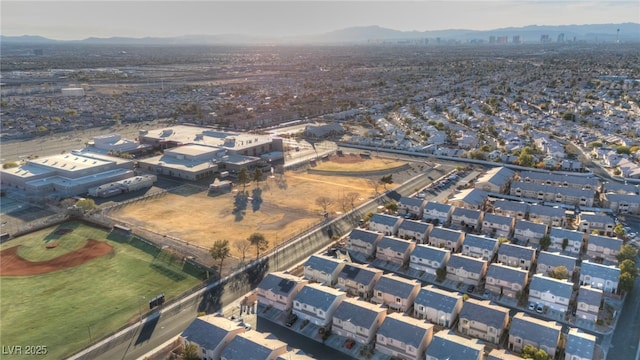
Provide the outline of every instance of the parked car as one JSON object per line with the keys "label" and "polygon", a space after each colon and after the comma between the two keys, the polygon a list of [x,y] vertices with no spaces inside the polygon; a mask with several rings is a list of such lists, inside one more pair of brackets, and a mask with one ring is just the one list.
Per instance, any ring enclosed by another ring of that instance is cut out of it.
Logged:
{"label": "parked car", "polygon": [[490,292],[487,290],[486,289],[483,293],[482,297],[485,299],[489,299],[490,295]]}
{"label": "parked car", "polygon": [[473,285],[469,285],[467,288],[467,293],[473,293],[475,290],[475,286]]}
{"label": "parked car", "polygon": [[538,303],[536,307],[536,312],[540,313],[541,315],[544,311],[544,304]]}
{"label": "parked car", "polygon": [[528,308],[530,311],[534,311],[536,306],[537,305],[533,302],[529,302],[529,304]]}
{"label": "parked car", "polygon": [[291,327],[297,320],[298,318],[297,314],[293,313],[289,315],[286,321],[286,325],[287,327]]}

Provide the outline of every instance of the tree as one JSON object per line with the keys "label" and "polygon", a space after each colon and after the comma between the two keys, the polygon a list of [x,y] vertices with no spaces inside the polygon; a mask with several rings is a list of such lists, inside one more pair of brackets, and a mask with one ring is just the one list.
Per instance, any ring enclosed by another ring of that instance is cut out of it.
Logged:
{"label": "tree", "polygon": [[441,282],[445,280],[447,273],[447,272],[446,268],[442,267],[443,268],[437,268],[436,271],[436,281]]}
{"label": "tree", "polygon": [[500,245],[504,243],[509,243],[509,239],[505,237],[499,237],[497,238],[499,245]]}
{"label": "tree", "polygon": [[3,169],[7,169],[16,167],[20,166],[15,162],[11,162],[11,161],[3,164]]}
{"label": "tree", "polygon": [[549,236],[545,236],[541,238],[539,243],[542,250],[545,251],[546,251],[551,244],[551,239]]}
{"label": "tree", "polygon": [[229,240],[216,240],[210,250],[210,254],[214,260],[220,260],[219,271],[220,275],[222,275],[222,268],[224,259],[231,256],[230,255]]}
{"label": "tree", "polygon": [[78,200],[75,205],[81,208],[85,212],[93,209],[94,207],[95,209],[95,203],[93,199],[81,199],[83,200]]}
{"label": "tree", "polygon": [[392,174],[387,174],[389,175],[382,176],[379,182],[384,186],[385,192],[387,189],[387,185],[393,183]]}
{"label": "tree", "polygon": [[263,234],[259,233],[254,233],[250,235],[248,239],[251,244],[256,247],[256,260],[259,256],[259,254],[261,250],[266,250],[268,247],[268,239],[267,241]]}
{"label": "tree", "polygon": [[518,165],[525,167],[532,167],[534,164],[535,160],[533,155],[525,153],[522,151],[517,160]]}
{"label": "tree", "polygon": [[625,260],[631,260],[635,262],[635,260],[638,254],[638,250],[629,244],[626,244],[621,247],[619,254],[616,257],[619,262],[620,263],[621,263]]}
{"label": "tree", "polygon": [[562,243],[562,250],[564,251],[568,245],[569,241],[568,238],[563,238]]}
{"label": "tree", "polygon": [[181,360],[200,360],[200,357],[198,353],[198,347],[196,344],[192,343],[185,343],[187,344],[183,344],[181,354],[180,356]]}
{"label": "tree", "polygon": [[316,205],[320,206],[322,209],[324,214],[328,213],[327,212],[328,207],[333,204],[333,200],[330,198],[325,196],[321,196],[316,199]]}
{"label": "tree", "polygon": [[398,209],[398,204],[393,201],[389,201],[383,206],[390,212],[395,213]]}
{"label": "tree", "polygon": [[570,278],[569,277],[569,273],[568,269],[564,266],[558,266],[548,271],[548,275],[553,278],[562,280]]}
{"label": "tree", "polygon": [[238,183],[243,185],[243,192],[245,191],[246,187],[246,185],[249,181],[249,177],[248,170],[245,168],[241,168],[238,174],[238,178],[237,179]]}
{"label": "tree", "polygon": [[351,208],[351,209],[355,209],[355,202],[360,196],[361,195],[357,192],[350,192],[346,194],[346,197],[349,201]]}
{"label": "tree", "polygon": [[620,291],[628,293],[632,290],[635,282],[635,275],[634,277],[631,273],[625,272],[620,274],[619,281],[619,287],[618,287]]}
{"label": "tree", "polygon": [[253,175],[253,181],[257,182],[256,183],[256,185],[259,189],[259,183],[262,179],[263,174],[261,170],[260,169],[256,167],[254,170]]}
{"label": "tree", "polygon": [[379,180],[373,179],[369,179],[368,182],[373,189],[376,196],[377,195],[379,194],[379,187],[382,185]]}
{"label": "tree", "polygon": [[619,224],[616,225],[613,230],[617,237],[621,238],[625,235],[625,231],[623,225],[619,223]]}
{"label": "tree", "polygon": [[246,257],[246,252],[252,245],[250,241],[246,239],[241,239],[234,242],[234,246],[242,255],[242,262],[244,262]]}
{"label": "tree", "polygon": [[635,262],[632,260],[627,259],[623,261],[622,261],[619,266],[621,274],[624,273],[629,273],[636,277],[638,276],[638,269]]}

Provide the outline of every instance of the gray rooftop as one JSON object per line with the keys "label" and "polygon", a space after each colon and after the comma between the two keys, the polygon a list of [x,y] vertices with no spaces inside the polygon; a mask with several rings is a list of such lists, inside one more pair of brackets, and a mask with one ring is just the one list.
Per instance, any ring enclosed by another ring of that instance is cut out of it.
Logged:
{"label": "gray rooftop", "polygon": [[420,199],[409,197],[402,196],[399,201],[398,200],[399,205],[403,205],[409,207],[418,207],[418,208],[422,207],[423,203],[424,203],[424,199]]}
{"label": "gray rooftop", "polygon": [[379,305],[374,304],[363,301],[350,298],[347,298],[340,303],[333,315],[334,318],[339,319],[345,322],[348,322],[354,325],[368,329],[373,326],[380,312],[386,312],[386,310]]}
{"label": "gray rooftop", "polygon": [[494,328],[499,329],[503,328],[507,320],[504,319],[509,317],[509,309],[498,305],[491,305],[489,301],[482,301],[471,298],[464,302],[460,315],[460,319],[467,319],[471,321],[473,320]]}
{"label": "gray rooftop", "polygon": [[523,202],[519,202],[504,200],[496,200],[493,205],[495,210],[496,209],[500,209],[504,211],[517,212],[526,213],[528,210],[528,204],[527,204]]}
{"label": "gray rooftop", "polygon": [[415,280],[411,280],[407,279],[394,275],[390,275],[384,274],[378,281],[374,287],[374,291],[381,291],[387,294],[393,294],[399,297],[404,298],[408,298],[411,293],[416,286],[420,286],[419,282]]}
{"label": "gray rooftop", "polygon": [[603,298],[603,294],[602,290],[596,289],[589,286],[580,286],[577,297],[577,301],[578,303],[582,302],[593,306],[599,307]]}
{"label": "gray rooftop", "polygon": [[527,339],[542,345],[552,348],[556,348],[557,346],[561,330],[561,326],[555,322],[539,320],[539,319],[527,316],[523,313],[517,313],[512,319],[509,331],[509,334],[523,339]]}
{"label": "gray rooftop", "polygon": [[620,274],[620,270],[614,266],[608,266],[590,262],[588,261],[583,261],[581,265],[580,272],[580,276],[589,276],[603,279],[612,281],[613,283],[617,283],[619,279]]}
{"label": "gray rooftop", "polygon": [[407,316],[399,315],[401,316],[395,315],[400,313],[396,313],[386,316],[377,333],[387,338],[398,339],[415,348],[419,348],[422,342],[425,337],[433,327],[433,325],[422,322],[420,326],[414,324],[416,319]]}
{"label": "gray rooftop", "polygon": [[515,172],[507,168],[503,167],[497,167],[489,170],[483,175],[479,177],[475,182],[478,183],[487,182],[501,187],[514,177]]}
{"label": "gray rooftop", "polygon": [[463,246],[467,246],[483,249],[493,250],[497,248],[498,243],[497,239],[494,239],[482,236],[470,234],[466,234],[464,239]]}
{"label": "gray rooftop", "polygon": [[462,268],[466,271],[471,273],[480,274],[482,270],[487,263],[487,261],[482,260],[466,256],[459,254],[452,254],[447,264],[447,267],[458,268]]}
{"label": "gray rooftop", "polygon": [[540,216],[555,217],[560,217],[560,218],[565,216],[565,210],[561,208],[533,204],[529,206],[529,214],[536,214]]}
{"label": "gray rooftop", "polygon": [[505,243],[500,246],[498,252],[498,256],[505,255],[511,257],[529,260],[533,260],[535,253],[535,249],[530,247],[526,247],[514,244]]}
{"label": "gray rooftop", "polygon": [[424,210],[426,211],[430,210],[447,213],[452,209],[452,206],[447,204],[437,203],[439,202],[428,201],[425,206]]}
{"label": "gray rooftop", "polygon": [[479,358],[484,350],[484,346],[477,340],[467,339],[457,335],[453,332],[441,331],[434,335],[430,344],[427,348],[426,354],[434,358],[441,360],[466,360]]}
{"label": "gray rooftop", "polygon": [[566,175],[555,173],[549,172],[527,171],[522,171],[520,174],[520,178],[523,179],[529,178],[530,179],[540,181],[551,181],[557,183],[563,184],[564,183],[578,185],[590,185],[595,188],[598,184],[597,178],[593,177]]}
{"label": "gray rooftop", "polygon": [[492,224],[506,225],[510,226],[512,224],[513,218],[507,216],[491,213],[485,213],[483,220],[485,222]]}
{"label": "gray rooftop", "polygon": [[581,221],[587,221],[590,223],[601,223],[605,224],[609,223],[610,224],[615,223],[614,219],[611,216],[602,214],[598,214],[587,212],[583,212],[579,214],[579,216]]}
{"label": "gray rooftop", "polygon": [[415,232],[423,234],[427,234],[429,230],[429,229],[432,225],[420,221],[408,220],[404,220],[399,227],[399,230],[403,230],[408,231]]}
{"label": "gray rooftop", "polygon": [[551,185],[541,185],[533,183],[517,182],[511,183],[511,189],[512,193],[514,190],[519,188],[524,191],[531,191],[542,192],[552,194],[560,194],[579,198],[584,197],[588,199],[593,199],[595,195],[595,190],[585,190],[567,187],[558,187]]}
{"label": "gray rooftop", "polygon": [[591,234],[588,238],[588,244],[594,245],[600,247],[612,249],[619,251],[623,244],[623,240],[615,238]]}
{"label": "gray rooftop", "polygon": [[521,230],[519,231],[524,231],[528,230],[532,231],[536,233],[545,234],[548,226],[545,224],[536,223],[520,219],[516,221],[515,228],[514,228],[516,231]]}
{"label": "gray rooftop", "polygon": [[549,236],[552,238],[562,238],[562,239],[566,238],[570,241],[577,241],[582,242],[583,234],[583,233],[578,231],[567,229],[555,227],[553,227],[550,231]]}
{"label": "gray rooftop", "polygon": [[254,331],[235,336],[223,350],[221,354],[223,358],[231,360],[262,360],[267,359],[274,349],[287,344],[278,340],[272,335],[268,335],[266,339],[261,339],[257,337],[263,334]]}
{"label": "gray rooftop", "polygon": [[383,271],[379,269],[373,268],[363,265],[352,263],[354,264],[346,264],[337,277],[342,278],[349,279],[361,284],[370,284],[378,273],[382,273]]}
{"label": "gray rooftop", "polygon": [[452,216],[457,216],[464,217],[472,219],[479,219],[482,214],[482,211],[478,210],[469,209],[463,208],[457,208],[459,207],[455,208],[452,214]]}
{"label": "gray rooftop", "polygon": [[433,308],[446,313],[450,313],[454,311],[456,305],[462,297],[459,293],[449,292],[451,291],[442,290],[430,285],[422,287],[413,303],[419,304]]}
{"label": "gray rooftop", "polygon": [[524,288],[528,272],[520,269],[495,263],[489,265],[486,277],[491,278],[503,280],[508,282],[522,285]]}
{"label": "gray rooftop", "polygon": [[425,259],[432,261],[437,261],[445,266],[444,262],[445,259],[450,252],[449,250],[437,248],[432,246],[418,244],[411,253],[411,257],[415,257]]}
{"label": "gray rooftop", "polygon": [[618,194],[612,193],[610,194],[606,194],[605,196],[608,201],[612,202],[621,203],[636,204],[640,203],[640,195],[632,194]]}
{"label": "gray rooftop", "polygon": [[573,284],[571,282],[548,277],[540,274],[533,275],[530,285],[530,293],[532,290],[536,290],[542,293],[550,293],[558,297],[562,297],[570,300],[572,293],[572,288]]}
{"label": "gray rooftop", "polygon": [[458,193],[453,196],[453,198],[449,199],[450,202],[457,201],[462,201],[466,203],[475,207],[479,207],[488,197],[488,192],[478,189],[474,188],[472,189],[468,189],[462,190]]}
{"label": "gray rooftop", "polygon": [[386,249],[386,248],[390,249],[395,252],[403,253],[403,254],[407,252],[414,243],[409,240],[405,240],[392,237],[384,236],[378,244],[377,247],[381,249]]}
{"label": "gray rooftop", "polygon": [[393,227],[394,226],[401,220],[399,217],[385,214],[380,214],[376,213],[370,218],[369,223],[375,223]]}
{"label": "gray rooftop", "polygon": [[327,312],[335,301],[339,300],[340,295],[345,293],[329,287],[313,284],[309,284],[304,286],[296,296],[294,300],[299,302]]}
{"label": "gray rooftop", "polygon": [[596,341],[596,337],[590,334],[582,332],[575,328],[572,328],[569,332],[567,336],[565,352],[567,354],[579,356],[579,357],[589,359],[593,359],[594,357]]}
{"label": "gray rooftop", "polygon": [[465,233],[460,231],[448,229],[440,227],[434,227],[431,232],[429,236],[430,239],[433,238],[441,240],[457,242],[460,238],[460,236]]}
{"label": "gray rooftop", "polygon": [[258,287],[265,290],[268,290],[276,294],[279,294],[287,297],[296,286],[299,281],[299,278],[289,274],[281,273],[268,273],[265,277],[260,283]]}
{"label": "gray rooftop", "polygon": [[[214,350],[223,340],[233,328],[242,328],[239,324],[225,318],[215,319],[211,319],[211,321],[205,321],[207,319],[198,317],[194,319],[192,323],[182,332],[181,336],[185,337],[189,342],[193,342],[197,344],[201,347],[210,350]],[[210,317],[214,315],[207,315]]]}
{"label": "gray rooftop", "polygon": [[351,239],[356,239],[360,241],[368,243],[373,244],[381,237],[381,234],[372,231],[356,228],[355,228],[350,232],[349,237]]}
{"label": "gray rooftop", "polygon": [[574,271],[576,265],[577,259],[573,257],[563,255],[556,253],[541,251],[538,256],[537,261],[538,265],[542,264],[554,268],[560,266],[566,267],[570,274]]}
{"label": "gray rooftop", "polygon": [[343,262],[334,258],[320,255],[314,255],[316,254],[310,256],[304,264],[304,268],[310,267],[311,269],[322,272],[326,274],[332,274],[340,268]]}

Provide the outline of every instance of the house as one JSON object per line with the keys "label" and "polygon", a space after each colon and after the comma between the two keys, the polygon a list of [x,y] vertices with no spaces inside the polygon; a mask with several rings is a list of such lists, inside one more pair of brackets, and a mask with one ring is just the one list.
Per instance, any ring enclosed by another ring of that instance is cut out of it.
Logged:
{"label": "house", "polygon": [[376,253],[376,258],[382,261],[387,261],[402,267],[408,264],[410,255],[417,244],[409,240],[404,240],[392,237],[384,236],[378,243]]}
{"label": "house", "polygon": [[623,245],[623,240],[615,238],[596,235],[589,235],[587,242],[587,248],[586,255],[593,260],[597,262],[603,262],[609,264],[617,264],[617,257]]}
{"label": "house", "polygon": [[413,219],[421,219],[423,214],[424,207],[426,202],[424,199],[420,199],[411,197],[402,196],[398,202],[398,211],[400,214],[409,215]]}
{"label": "house", "polygon": [[536,223],[544,224],[550,227],[564,227],[566,224],[566,218],[565,209],[558,207],[553,207],[541,205],[531,204],[528,211],[529,217],[529,221]]}
{"label": "house", "polygon": [[555,322],[542,320],[529,316],[519,311],[512,319],[509,331],[508,347],[510,351],[521,352],[525,345],[529,344],[538,349],[542,349],[553,358],[555,356],[561,336],[561,332],[562,326]]}
{"label": "house", "polygon": [[510,183],[515,176],[515,172],[507,168],[503,167],[496,167],[489,170],[484,174],[477,179],[474,185],[475,188],[483,190],[487,192],[500,193],[507,193]]}
{"label": "house", "polygon": [[464,335],[475,337],[495,344],[498,343],[509,322],[509,309],[498,305],[493,305],[487,300],[483,301],[471,298],[463,303],[462,309],[459,315],[460,319],[458,323],[458,331]]}
{"label": "house", "polygon": [[570,281],[557,279],[545,276],[541,274],[535,274],[532,278],[529,289],[529,302],[542,304],[560,313],[565,313],[568,309],[573,290],[573,285]]}
{"label": "house", "polygon": [[547,224],[539,224],[524,220],[517,220],[515,225],[513,238],[517,240],[526,244],[530,244],[534,246],[539,247],[540,239],[546,236],[548,228]]}
{"label": "house", "polygon": [[443,204],[436,202],[428,201],[425,206],[423,212],[423,221],[434,223],[436,225],[443,225],[448,224],[451,220],[451,216],[453,211],[453,207],[447,204]]}
{"label": "house", "polygon": [[602,214],[598,214],[591,212],[580,212],[576,218],[577,230],[587,234],[591,234],[595,230],[601,235],[610,236],[614,236],[613,230],[615,226],[615,221],[611,216]]}
{"label": "house", "polygon": [[308,282],[308,281],[287,273],[281,272],[273,272],[266,275],[257,288],[258,303],[262,306],[267,307],[272,307],[284,312],[289,312],[293,305],[293,299],[297,296],[299,292]]}
{"label": "house", "polygon": [[482,211],[456,207],[453,211],[451,219],[451,225],[458,226],[467,231],[471,231],[480,230],[482,225],[483,213]]}
{"label": "house", "polygon": [[571,278],[576,268],[577,259],[573,257],[544,251],[541,251],[538,255],[536,269],[536,273],[547,275],[556,268],[562,266],[567,269],[569,278]]}
{"label": "house", "polygon": [[445,249],[437,248],[432,246],[420,244],[416,246],[411,254],[409,267],[419,271],[423,271],[428,274],[436,275],[437,269],[445,267],[450,257],[450,251]]}
{"label": "house", "polygon": [[293,349],[289,350],[285,353],[277,357],[277,360],[314,360],[315,358],[307,354],[303,351],[299,349],[291,348]]}
{"label": "house", "polygon": [[494,212],[499,215],[506,216],[519,220],[524,219],[528,211],[528,204],[523,202],[519,202],[504,200],[495,200],[492,205]]}
{"label": "house", "polygon": [[197,346],[197,352],[202,358],[209,359],[220,359],[223,348],[237,335],[245,331],[244,327],[237,322],[218,315],[205,315],[205,316],[195,318],[190,325],[184,330],[180,336],[184,344],[192,344]]}
{"label": "house", "polygon": [[601,195],[602,201],[602,206],[610,209],[614,212],[620,214],[631,214],[640,215],[640,194],[624,194],[610,193],[606,193]]}
{"label": "house", "polygon": [[374,339],[377,331],[387,315],[387,310],[379,305],[352,298],[345,298],[340,304],[334,313],[332,324],[332,333],[346,338],[353,339],[361,344],[370,344]]}
{"label": "house", "polygon": [[510,195],[524,198],[561,203],[569,205],[588,207],[592,207],[595,199],[595,190],[586,190],[574,188],[550,186],[524,182],[512,182],[510,189]]}
{"label": "house", "polygon": [[523,358],[518,355],[514,355],[516,354],[509,352],[505,349],[497,349],[493,348],[489,353],[486,358],[486,360],[520,360]]}
{"label": "house", "polygon": [[595,359],[596,349],[595,351],[596,343],[596,336],[583,332],[576,328],[570,328],[566,338],[565,355],[565,360],[591,360]]}
{"label": "house", "polygon": [[452,331],[443,330],[438,332],[434,335],[430,344],[427,348],[426,355],[426,360],[482,360],[484,356],[484,344],[475,339],[470,339],[457,335]]}
{"label": "house", "polygon": [[551,243],[548,249],[550,251],[563,251],[576,256],[580,254],[583,241],[583,234],[578,231],[555,227],[553,227],[549,232]]}
{"label": "house", "polygon": [[577,303],[576,308],[576,317],[580,319],[588,320],[595,323],[598,318],[599,310],[603,301],[603,290],[593,288],[587,285],[588,286],[580,286],[576,300]]}
{"label": "house", "polygon": [[310,256],[304,264],[304,278],[309,280],[312,282],[318,282],[327,286],[334,287],[337,283],[338,275],[345,265],[345,262],[332,257],[321,255],[314,255],[316,254]]}
{"label": "house", "polygon": [[471,189],[466,189],[462,190],[455,194],[449,199],[448,198],[448,203],[457,208],[473,209],[483,209],[485,202],[488,198],[488,192],[475,188]]}
{"label": "house", "polygon": [[375,284],[382,275],[384,270],[354,263],[346,264],[338,275],[338,279],[337,288],[349,294],[359,296],[367,300],[372,296],[373,288]]}
{"label": "house", "polygon": [[431,231],[428,240],[428,244],[435,247],[444,248],[453,252],[458,252],[461,248],[465,234],[461,231],[455,230],[439,227],[434,227]]}
{"label": "house", "polygon": [[380,241],[383,236],[382,234],[375,232],[357,228],[354,228],[350,233],[347,238],[347,250],[351,253],[360,254],[366,257],[374,257],[378,242]]}
{"label": "house", "polygon": [[287,352],[287,344],[269,333],[264,333],[256,331],[249,331],[236,335],[226,347],[222,351],[220,360],[235,360],[239,359],[248,360],[275,360],[281,355]]}
{"label": "house", "polygon": [[419,291],[421,286],[420,282],[413,280],[403,278],[394,274],[384,274],[378,281],[374,287],[373,295],[371,299],[372,302],[386,305],[391,309],[398,311],[405,312],[413,305],[413,302]]}
{"label": "house", "polygon": [[599,188],[600,184],[597,178],[593,176],[568,175],[560,173],[533,171],[522,171],[519,177],[521,181],[528,183],[550,186],[567,188],[595,190]]}
{"label": "house", "polygon": [[409,220],[405,219],[400,225],[398,229],[398,237],[404,239],[411,240],[420,244],[424,244],[426,242],[428,233],[430,232],[434,225],[419,221]]}
{"label": "house", "polygon": [[387,236],[394,236],[397,232],[400,224],[402,220],[400,217],[384,214],[377,213],[370,217],[368,224],[368,230],[375,231],[381,233]]}
{"label": "house", "polygon": [[536,250],[533,248],[513,244],[505,243],[499,246],[497,261],[508,266],[518,267],[524,270],[528,270],[532,268],[533,263],[535,259]]}
{"label": "house", "polygon": [[446,278],[453,281],[478,286],[486,273],[488,265],[487,261],[474,258],[458,254],[452,254],[447,264],[447,273]]}
{"label": "house", "polygon": [[417,360],[423,360],[426,349],[432,340],[433,332],[433,325],[410,317],[399,313],[393,313],[386,316],[376,335],[375,349],[379,352],[390,356],[396,359]]}
{"label": "house", "polygon": [[580,268],[580,285],[589,285],[593,288],[599,289],[607,293],[617,293],[618,289],[620,273],[620,269],[614,266],[610,266],[594,263],[587,260],[582,262]]}
{"label": "house", "polygon": [[449,328],[453,325],[463,305],[463,297],[461,294],[440,289],[432,285],[427,285],[421,288],[414,302],[414,317],[421,319],[425,319],[431,323]]}
{"label": "house", "polygon": [[512,298],[516,298],[517,293],[523,291],[528,281],[528,273],[527,271],[497,263],[489,264],[489,266],[486,277],[485,289],[499,296],[506,296]]}
{"label": "house", "polygon": [[347,294],[339,290],[315,283],[305,285],[294,299],[293,306],[293,312],[300,318],[321,327],[325,327],[330,324],[334,311]]}
{"label": "house", "polygon": [[485,213],[483,218],[482,227],[482,232],[487,235],[494,237],[501,237],[510,238],[515,222],[515,218],[513,217],[495,214],[496,213]]}
{"label": "house", "polygon": [[489,238],[484,236],[470,234],[466,234],[463,243],[462,250],[462,254],[466,256],[477,258],[484,260],[491,261],[495,255],[498,249],[499,243],[496,239]]}

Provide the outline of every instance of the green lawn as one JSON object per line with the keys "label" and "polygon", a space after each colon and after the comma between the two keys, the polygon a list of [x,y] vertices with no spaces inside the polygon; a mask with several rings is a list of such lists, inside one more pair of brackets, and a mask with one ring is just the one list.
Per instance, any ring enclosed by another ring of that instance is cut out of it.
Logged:
{"label": "green lawn", "polygon": [[[92,260],[80,266],[43,275],[0,278],[0,334],[2,345],[46,345],[49,352],[46,358],[60,358],[71,354],[90,343],[89,333],[93,339],[102,337],[137,318],[138,314],[147,310],[149,299],[161,293],[169,299],[196,285],[201,281],[181,271],[178,264],[170,264],[166,255],[154,257],[153,252],[142,250],[114,237],[107,241],[108,232],[79,222],[68,222],[61,227],[74,227],[73,233],[59,236],[53,234],[59,226],[32,233],[2,245],[1,249],[18,245],[24,245],[18,252],[21,256],[32,261],[40,261],[55,257],[83,246],[86,239],[90,238],[107,242],[115,249],[115,253]],[[45,250],[46,241],[55,241],[59,243],[58,248]],[[2,359],[12,358],[3,353]]]}

